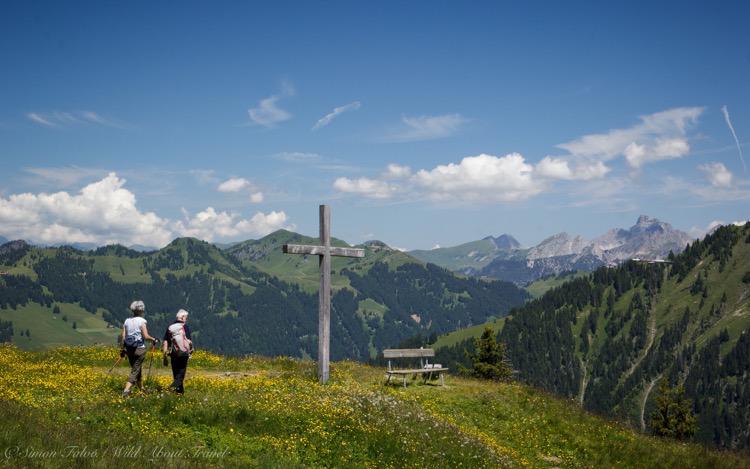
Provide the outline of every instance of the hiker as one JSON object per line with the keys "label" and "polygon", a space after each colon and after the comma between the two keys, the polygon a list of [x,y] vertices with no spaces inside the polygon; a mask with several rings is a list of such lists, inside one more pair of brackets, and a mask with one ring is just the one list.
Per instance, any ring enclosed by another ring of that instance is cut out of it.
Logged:
{"label": "hiker", "polygon": [[133,301],[130,306],[133,317],[126,319],[122,327],[121,339],[123,350],[127,356],[131,367],[131,371],[123,392],[123,397],[129,396],[132,386],[137,383],[139,389],[143,390],[142,375],[142,366],[146,357],[147,351],[145,340],[152,341],[154,349],[158,340],[149,334],[146,325],[147,321],[143,316],[145,313],[145,305],[143,301]]}
{"label": "hiker", "polygon": [[191,338],[190,330],[186,323],[188,318],[189,313],[184,309],[180,309],[176,315],[176,320],[167,329],[164,335],[162,348],[164,355],[169,354],[171,360],[171,364],[173,375],[173,382],[170,386],[177,394],[184,394],[184,389],[183,384],[189,357],[193,350],[193,344]]}

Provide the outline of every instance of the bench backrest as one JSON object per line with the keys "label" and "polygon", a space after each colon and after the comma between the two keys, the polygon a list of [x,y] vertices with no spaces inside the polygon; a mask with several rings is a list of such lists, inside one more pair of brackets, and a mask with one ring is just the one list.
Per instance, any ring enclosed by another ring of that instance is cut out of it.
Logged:
{"label": "bench backrest", "polygon": [[436,352],[432,349],[384,349],[383,352],[383,357],[387,359],[392,358],[411,358],[434,357]]}

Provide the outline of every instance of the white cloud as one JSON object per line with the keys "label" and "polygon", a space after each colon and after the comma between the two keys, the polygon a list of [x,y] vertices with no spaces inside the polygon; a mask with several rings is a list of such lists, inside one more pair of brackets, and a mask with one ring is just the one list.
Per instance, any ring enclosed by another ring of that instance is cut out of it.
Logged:
{"label": "white cloud", "polygon": [[401,179],[409,177],[412,173],[410,167],[396,164],[389,164],[386,169],[385,173],[382,176],[386,179]]}
{"label": "white cloud", "polygon": [[339,107],[334,108],[334,110],[323,117],[316,122],[312,129],[314,131],[326,126],[331,123],[331,121],[339,115],[345,112],[358,109],[361,107],[361,103],[358,100],[353,102]]}
{"label": "white cloud", "polygon": [[81,124],[96,124],[110,127],[121,128],[126,127],[121,123],[112,119],[106,118],[99,114],[93,111],[72,111],[68,112],[58,111],[53,111],[49,112],[29,112],[25,116],[34,123],[48,127],[62,127]]}
{"label": "white cloud", "polygon": [[278,102],[281,98],[286,97],[294,96],[295,92],[294,88],[291,83],[284,81],[282,85],[281,93],[279,94],[270,96],[261,100],[257,106],[248,110],[248,114],[253,124],[269,128],[275,127],[276,124],[293,118],[291,114],[278,106]]}
{"label": "white cloud", "polygon": [[722,163],[708,163],[698,166],[698,169],[702,171],[712,186],[725,188],[732,187],[732,172],[727,169]]}
{"label": "white cloud", "polygon": [[287,217],[284,211],[273,211],[266,214],[258,212],[249,219],[243,219],[237,214],[224,211],[218,212],[211,206],[203,211],[199,212],[192,217],[184,210],[186,221],[175,222],[175,231],[181,235],[194,237],[211,242],[217,239],[223,239],[241,236],[264,236],[278,229],[285,228],[294,228],[286,225]]}
{"label": "white cloud", "polygon": [[595,161],[586,159],[573,163],[573,170],[568,159],[548,156],[535,165],[535,173],[540,177],[549,179],[572,180],[588,180],[603,178],[610,170],[602,161]]}
{"label": "white cloud", "polygon": [[740,187],[744,184],[734,184],[730,187],[711,185],[701,185],[689,182],[681,178],[672,176],[668,176],[663,179],[661,190],[666,195],[677,197],[681,200],[685,200],[687,196],[693,196],[702,202],[711,203],[720,203],[744,200],[750,199],[750,190]]}
{"label": "white cloud", "polygon": [[370,198],[383,199],[391,197],[399,190],[397,186],[393,185],[381,180],[365,178],[351,179],[343,177],[335,179],[334,188],[342,192],[359,194]]}
{"label": "white cloud", "polygon": [[626,147],[623,153],[628,164],[633,168],[640,168],[644,163],[662,160],[680,158],[688,154],[690,149],[689,145],[686,139],[682,138],[671,138],[673,139],[658,140],[651,144],[640,144],[633,142]]}
{"label": "white cloud", "polygon": [[547,156],[538,163],[535,168],[536,173],[540,176],[552,179],[560,179],[567,180],[574,179],[574,175],[569,166],[568,161],[564,159]]}
{"label": "white cloud", "polygon": [[[411,198],[418,197],[426,197],[436,201],[467,202],[508,202],[526,199],[541,192],[544,187],[544,182],[534,177],[534,167],[526,162],[520,154],[514,153],[501,157],[484,154],[464,158],[458,163],[450,163],[427,170],[423,169],[413,174],[408,167],[391,164],[380,178],[338,178],[334,183],[334,188],[341,192],[357,194],[370,198],[383,199],[401,195]],[[393,178],[400,180],[398,184],[392,182]]]}
{"label": "white cloud", "polygon": [[255,124],[267,127],[272,127],[276,124],[290,119],[293,116],[288,112],[278,107],[276,103],[279,99],[279,96],[272,96],[267,98],[262,99],[257,107],[249,109],[248,112],[250,118]]}
{"label": "white cloud", "polygon": [[218,191],[223,192],[238,192],[251,187],[251,183],[247,180],[243,178],[231,178],[218,185],[217,189]]}
{"label": "white cloud", "polygon": [[447,115],[428,116],[402,117],[402,121],[404,128],[385,137],[383,141],[392,142],[402,142],[428,140],[443,138],[454,134],[469,120],[458,114],[445,114]]}
{"label": "white cloud", "polygon": [[728,188],[732,186],[733,180],[733,175],[722,163],[714,162],[700,165],[699,164],[698,169],[703,172],[708,181],[715,187]]}
{"label": "white cloud", "polygon": [[457,164],[440,165],[431,170],[421,170],[412,177],[412,181],[430,197],[435,200],[476,201],[498,201],[507,202],[525,199],[541,192],[544,186],[533,177],[533,166],[525,162],[524,157],[516,152],[500,157],[484,154],[464,158]]}
{"label": "white cloud", "polygon": [[250,199],[251,203],[257,204],[263,202],[264,198],[264,194],[261,192],[255,192],[250,195]]}
{"label": "white cloud", "polygon": [[76,195],[65,192],[32,194],[28,193],[13,195],[6,199],[0,197],[0,225],[5,236],[45,243],[93,242],[102,243],[120,241],[128,244],[163,245],[171,240],[171,233],[168,227],[168,221],[151,212],[142,212],[136,206],[136,200],[133,193],[124,188],[125,180],[117,177],[116,173],[111,173],[103,179],[86,186]]}
{"label": "white cloud", "polygon": [[604,161],[623,156],[631,167],[638,168],[647,162],[684,157],[690,150],[686,135],[688,127],[696,121],[705,108],[699,107],[676,108],[640,117],[641,122],[631,127],[622,129],[614,129],[602,134],[590,134],[556,146],[568,151],[572,157]]}
{"label": "white cloud", "polygon": [[112,119],[106,118],[95,112],[91,111],[81,111],[80,116],[84,119],[89,122],[111,127],[118,128],[124,128],[125,126],[121,123]]}
{"label": "white cloud", "polygon": [[54,193],[24,193],[11,195],[7,198],[0,197],[0,231],[3,236],[48,244],[86,242],[101,244],[111,243],[136,244],[151,246],[163,246],[178,236],[195,236],[208,240],[245,235],[264,235],[286,225],[288,216],[282,211],[273,211],[266,214],[259,212],[249,219],[243,219],[240,215],[223,211],[219,212],[210,207],[183,221],[174,221],[159,216],[153,212],[144,212],[138,208],[135,195],[124,187],[126,181],[112,172],[102,179],[85,186],[76,194],[63,191]]}
{"label": "white cloud", "polygon": [[49,120],[44,116],[38,113],[31,112],[33,113],[27,113],[26,116],[29,120],[38,124],[43,125],[50,127],[55,127],[58,125]]}
{"label": "white cloud", "polygon": [[[569,152],[565,155],[547,156],[535,165],[530,163],[519,153],[497,156],[483,154],[464,158],[460,161],[413,172],[407,167],[391,163],[379,177],[358,179],[338,178],[333,187],[342,192],[353,193],[372,198],[386,198],[398,195],[407,200],[423,197],[436,201],[493,203],[525,200],[550,189],[555,181],[581,181],[587,183],[575,185],[572,194],[583,197],[576,204],[585,205],[603,202],[595,197],[599,194],[606,194],[610,201],[616,201],[620,207],[633,207],[633,202],[619,196],[632,188],[632,180],[607,177],[613,169],[605,163],[616,158],[623,158],[630,167],[637,169],[650,162],[683,157],[690,152],[687,133],[691,125],[695,123],[704,110],[700,107],[682,107],[642,116],[639,123],[628,128],[614,129],[602,134],[590,134],[557,146]],[[448,135],[466,120],[457,115],[403,119],[409,128],[391,140],[414,140]],[[744,197],[741,190],[724,196],[738,198]]]}

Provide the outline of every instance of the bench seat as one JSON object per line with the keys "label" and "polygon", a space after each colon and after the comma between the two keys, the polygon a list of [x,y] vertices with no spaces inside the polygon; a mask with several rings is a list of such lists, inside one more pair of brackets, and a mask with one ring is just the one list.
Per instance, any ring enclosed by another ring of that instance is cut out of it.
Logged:
{"label": "bench seat", "polygon": [[[402,377],[404,388],[407,385],[406,380],[407,376],[415,376],[421,373],[425,383],[434,376],[440,377],[441,385],[444,385],[444,373],[448,371],[448,368],[437,365],[430,365],[428,360],[426,363],[424,360],[435,356],[435,351],[432,349],[418,348],[420,349],[387,349],[383,350],[383,354],[384,358],[388,359],[388,367],[386,371],[386,379],[385,384],[388,384],[394,375]],[[394,369],[391,365],[391,359],[399,358],[420,358],[421,368]]]}

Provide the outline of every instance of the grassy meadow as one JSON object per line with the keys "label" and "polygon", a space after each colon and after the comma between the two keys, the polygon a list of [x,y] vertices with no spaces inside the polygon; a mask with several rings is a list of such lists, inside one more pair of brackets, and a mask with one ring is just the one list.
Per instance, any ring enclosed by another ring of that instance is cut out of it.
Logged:
{"label": "grassy meadow", "polygon": [[69,347],[43,352],[27,352],[10,345],[0,348],[0,418],[5,423],[0,431],[0,444],[7,450],[2,464],[8,467],[133,467],[154,464],[164,467],[669,467],[750,467],[750,457],[641,435],[623,425],[585,413],[574,404],[521,384],[499,384],[449,376],[444,387],[415,382],[407,388],[383,385],[383,370],[350,362],[333,362],[331,382],[326,386],[316,383],[314,361],[285,358],[259,358],[229,359],[198,351],[190,361],[184,397],[164,392],[172,377],[156,355],[145,391],[126,399],[119,397],[128,369],[124,364],[107,373],[117,354],[113,347]]}

